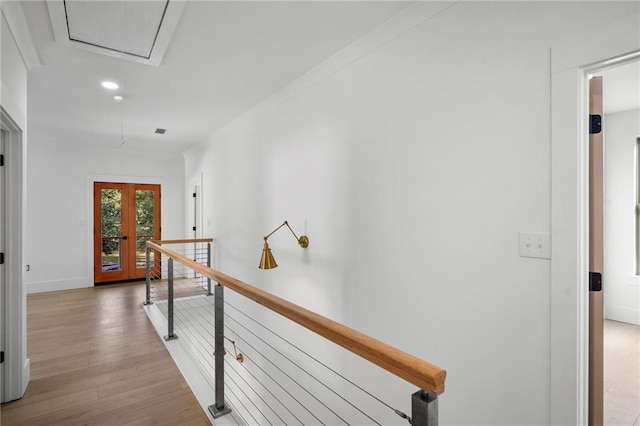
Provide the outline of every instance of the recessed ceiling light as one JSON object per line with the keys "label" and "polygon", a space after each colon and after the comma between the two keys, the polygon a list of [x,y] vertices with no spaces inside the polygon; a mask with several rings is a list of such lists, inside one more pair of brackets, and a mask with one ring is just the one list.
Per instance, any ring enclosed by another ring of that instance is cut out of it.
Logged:
{"label": "recessed ceiling light", "polygon": [[116,82],[108,81],[104,81],[101,83],[102,87],[103,87],[110,90],[115,90],[119,88],[118,84],[114,83]]}
{"label": "recessed ceiling light", "polygon": [[113,97],[114,101],[119,102],[120,102],[124,99],[122,95],[114,95]]}

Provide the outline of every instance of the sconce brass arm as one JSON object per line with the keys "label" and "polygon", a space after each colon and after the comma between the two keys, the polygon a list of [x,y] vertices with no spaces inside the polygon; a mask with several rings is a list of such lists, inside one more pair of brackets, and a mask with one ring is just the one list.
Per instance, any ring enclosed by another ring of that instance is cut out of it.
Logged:
{"label": "sconce brass arm", "polygon": [[284,222],[270,233],[264,237],[265,243],[269,237],[281,228],[286,225],[298,242],[299,245],[303,248],[307,248],[309,243],[308,237],[303,235],[304,236],[299,237],[297,236],[288,223],[289,222],[285,220]]}

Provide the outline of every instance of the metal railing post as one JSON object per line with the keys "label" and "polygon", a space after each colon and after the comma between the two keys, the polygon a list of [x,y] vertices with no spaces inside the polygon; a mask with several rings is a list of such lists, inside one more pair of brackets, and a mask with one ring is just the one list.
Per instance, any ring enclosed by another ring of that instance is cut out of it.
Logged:
{"label": "metal railing post", "polygon": [[215,285],[215,302],[214,307],[215,315],[214,319],[215,323],[214,325],[215,361],[215,403],[208,408],[213,418],[217,418],[229,413],[232,410],[226,406],[224,398],[224,356],[225,352],[224,345],[224,296],[223,292],[224,287],[219,284]]}
{"label": "metal railing post", "polygon": [[[207,243],[207,267],[211,268],[211,243]],[[211,278],[207,277],[207,296],[212,296],[213,294],[211,290]]]}
{"label": "metal railing post", "polygon": [[174,332],[174,296],[173,292],[174,288],[173,265],[173,259],[169,257],[168,262],[168,335],[163,338],[167,341],[177,339],[178,337]]}
{"label": "metal railing post", "polygon": [[411,420],[412,426],[438,426],[438,403],[437,394],[429,393],[423,390],[420,390],[412,395],[412,418]]}
{"label": "metal railing post", "polygon": [[150,272],[151,268],[150,257],[150,248],[146,246],[146,276],[145,274],[146,280],[146,299],[143,303],[143,305],[148,305],[153,304],[153,303],[150,298],[151,297],[150,290]]}

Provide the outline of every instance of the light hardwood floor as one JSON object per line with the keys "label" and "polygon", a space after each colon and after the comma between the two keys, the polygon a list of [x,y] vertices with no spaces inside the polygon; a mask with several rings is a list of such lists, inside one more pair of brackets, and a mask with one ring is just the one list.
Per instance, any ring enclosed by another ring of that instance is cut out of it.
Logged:
{"label": "light hardwood floor", "polygon": [[640,326],[609,320],[605,320],[604,332],[604,414],[606,426],[640,426]]}
{"label": "light hardwood floor", "polygon": [[28,355],[31,361],[31,380],[24,397],[20,400],[2,405],[0,417],[2,426],[22,425],[210,425],[208,420],[139,304],[144,300],[144,284],[135,283],[28,295]]}

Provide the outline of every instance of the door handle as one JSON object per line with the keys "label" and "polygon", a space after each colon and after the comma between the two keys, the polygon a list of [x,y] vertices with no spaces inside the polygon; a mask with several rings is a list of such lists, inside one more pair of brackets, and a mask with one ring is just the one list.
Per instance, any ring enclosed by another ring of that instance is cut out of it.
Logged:
{"label": "door handle", "polygon": [[123,240],[127,240],[128,238],[128,236],[122,236],[121,239]]}

